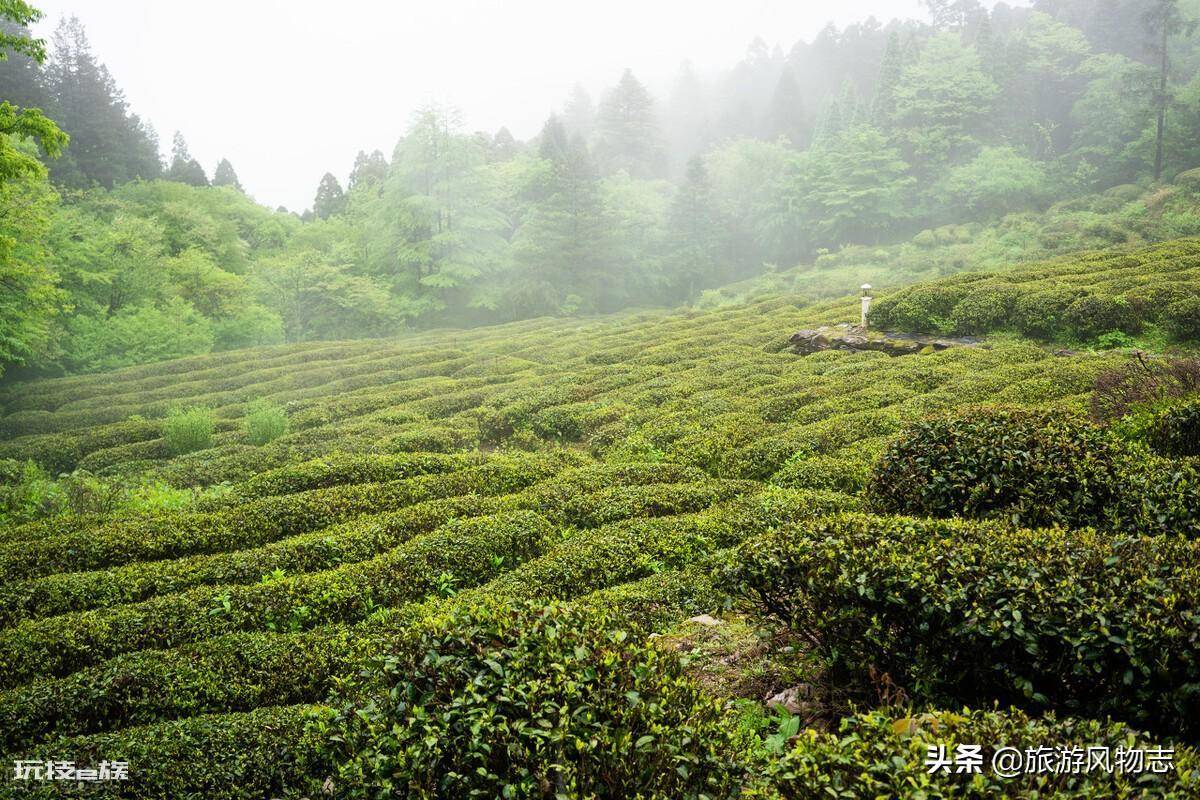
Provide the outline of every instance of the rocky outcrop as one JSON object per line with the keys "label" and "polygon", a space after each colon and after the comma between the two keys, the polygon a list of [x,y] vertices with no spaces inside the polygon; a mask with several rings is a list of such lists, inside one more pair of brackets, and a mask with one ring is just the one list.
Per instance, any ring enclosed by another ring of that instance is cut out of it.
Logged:
{"label": "rocky outcrop", "polygon": [[867,351],[883,352],[890,356],[912,355],[928,348],[938,351],[953,347],[978,346],[982,340],[972,337],[941,337],[916,334],[867,331],[857,326],[842,324],[798,331],[789,338],[790,348],[797,354],[806,355],[825,350],[836,350],[856,352]]}

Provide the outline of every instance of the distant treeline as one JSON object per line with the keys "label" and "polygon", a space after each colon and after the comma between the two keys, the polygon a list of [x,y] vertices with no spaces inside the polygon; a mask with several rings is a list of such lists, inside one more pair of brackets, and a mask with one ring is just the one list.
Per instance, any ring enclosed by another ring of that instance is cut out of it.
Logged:
{"label": "distant treeline", "polygon": [[[15,109],[42,108],[71,139],[58,159],[41,155],[48,170],[6,171],[0,194],[0,305],[15,309],[0,320],[0,366],[25,365],[36,371],[83,371],[258,343],[388,335],[412,326],[471,325],[542,315],[606,313],[629,306],[687,303],[709,288],[813,260],[845,246],[890,244],[938,226],[981,222],[1126,183],[1151,183],[1200,165],[1200,0],[1037,0],[1032,8],[984,7],[974,0],[929,0],[932,23],[866,21],[840,30],[830,27],[786,53],[755,41],[742,62],[709,82],[685,65],[670,93],[656,99],[629,70],[595,102],[579,87],[533,140],[465,130],[457,110],[431,106],[419,110],[392,153],[359,153],[346,186],[327,173],[303,215],[265,209],[246,198],[232,165],[224,159],[209,177],[176,133],[169,163],[161,164],[156,134],[128,108],[115,81],[93,53],[78,19],[61,23],[44,62],[26,46],[28,17],[10,14],[4,41],[10,57],[0,64],[0,96]],[[35,155],[35,136],[6,125],[9,154]]]}

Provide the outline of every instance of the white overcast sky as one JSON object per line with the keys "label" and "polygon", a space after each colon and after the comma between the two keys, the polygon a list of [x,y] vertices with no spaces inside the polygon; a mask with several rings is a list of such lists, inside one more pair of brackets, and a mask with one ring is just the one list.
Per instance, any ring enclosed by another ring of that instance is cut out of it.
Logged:
{"label": "white overcast sky", "polygon": [[729,67],[738,61],[755,35],[787,49],[798,39],[811,39],[827,22],[843,25],[873,15],[882,21],[895,17],[925,17],[918,0],[468,0],[421,2],[348,0],[32,0],[48,15],[36,30],[47,38],[61,16],[75,14],[85,23],[95,53],[109,67],[134,110],[155,125],[166,151],[175,129],[184,132],[192,153],[210,173],[221,156],[230,158],[247,190],[260,202],[299,210],[309,206],[321,175],[328,169],[344,181],[357,151],[379,148],[389,155],[414,109],[430,99],[455,105],[463,110],[469,129],[494,131],[504,124],[520,139],[532,136],[577,80],[594,93],[615,81],[626,66],[650,85],[664,85],[688,58],[701,70]]}

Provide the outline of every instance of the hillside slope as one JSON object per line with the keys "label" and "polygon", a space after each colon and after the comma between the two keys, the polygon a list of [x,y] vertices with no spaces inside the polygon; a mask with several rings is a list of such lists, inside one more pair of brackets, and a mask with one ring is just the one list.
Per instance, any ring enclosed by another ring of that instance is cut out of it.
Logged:
{"label": "hillside slope", "polygon": [[[142,761],[141,779],[115,790],[132,797],[250,797],[302,790],[307,775],[326,775],[310,721],[347,673],[437,615],[506,599],[581,600],[652,631],[668,630],[694,614],[721,612],[712,580],[732,548],[802,521],[861,512],[870,466],[906,424],[935,412],[999,403],[1083,413],[1097,376],[1129,360],[1119,352],[1060,354],[1014,337],[904,357],[830,351],[800,357],[785,348],[793,330],[855,319],[856,299],[810,304],[787,297],[704,312],[636,314],[585,320],[544,319],[484,329],[432,332],[394,341],[338,342],[231,352],[108,373],[10,386],[3,391],[0,458],[35,462],[53,473],[85,470],[96,476],[202,489],[180,507],[150,512],[128,507],[9,523],[0,529],[0,749],[19,758],[71,752],[86,761],[114,751]],[[1200,244],[1186,240],[1136,255],[1057,262],[992,280],[973,276],[937,285],[957,302],[983,286],[1093,286],[1104,296],[1165,282],[1194,297]],[[163,434],[163,416],[174,407],[210,407],[216,421],[211,447],[175,456]],[[289,431],[263,446],[250,444],[243,418],[264,402],[286,410]],[[1193,754],[1181,746],[1176,780],[1198,780]],[[786,796],[804,796],[795,774],[775,786]],[[1051,725],[1022,735],[1068,736]],[[937,531],[970,540],[974,527]],[[821,758],[816,744],[788,758]],[[895,322],[901,300],[884,300]],[[863,730],[890,726],[870,717]],[[1040,725],[1008,716],[1005,725]]]}

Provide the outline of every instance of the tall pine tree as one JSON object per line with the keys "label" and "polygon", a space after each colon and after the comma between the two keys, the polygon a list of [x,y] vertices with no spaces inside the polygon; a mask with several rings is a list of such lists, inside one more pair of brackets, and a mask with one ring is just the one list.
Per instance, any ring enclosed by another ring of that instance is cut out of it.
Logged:
{"label": "tall pine tree", "polygon": [[212,185],[217,186],[226,186],[234,188],[239,192],[243,192],[244,190],[232,165],[228,160],[223,158],[216,167],[213,178]]}
{"label": "tall pine tree", "polygon": [[62,21],[53,35],[53,52],[45,74],[47,90],[53,101],[49,111],[71,138],[71,143],[64,157],[51,164],[51,176],[60,184],[76,187],[86,187],[95,184],[108,188],[137,178],[152,179],[161,175],[157,136],[151,128],[130,112],[123,95],[109,71],[93,54],[82,23],[75,16]]}
{"label": "tall pine tree", "polygon": [[342,188],[335,176],[327,172],[322,178],[319,184],[312,209],[315,216],[321,219],[327,219],[331,216],[341,213],[346,207],[346,198]]}
{"label": "tall pine tree", "polygon": [[[800,87],[790,68],[785,66],[782,72],[766,112],[763,125],[763,131],[767,138],[785,137],[797,148],[805,147],[810,139]],[[692,168],[689,163],[689,175]]]}
{"label": "tall pine tree", "polygon": [[607,174],[623,170],[633,177],[650,178],[662,176],[665,168],[665,153],[654,110],[654,102],[648,91],[627,68],[616,86],[607,93],[600,105],[597,117],[596,159]]}
{"label": "tall pine tree", "polygon": [[194,186],[208,186],[209,182],[206,174],[198,161],[191,156],[185,139],[180,132],[176,132],[173,139],[172,158],[171,164],[166,176],[170,180]]}

